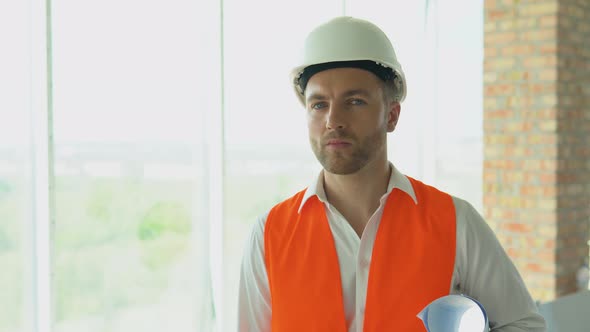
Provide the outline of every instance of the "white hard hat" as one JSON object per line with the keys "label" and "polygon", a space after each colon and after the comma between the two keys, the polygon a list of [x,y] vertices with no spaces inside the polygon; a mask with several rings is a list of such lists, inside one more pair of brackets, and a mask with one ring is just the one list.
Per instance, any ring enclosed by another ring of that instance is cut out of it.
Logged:
{"label": "white hard hat", "polygon": [[482,305],[476,300],[465,295],[447,295],[433,301],[422,310],[418,316],[423,322],[428,332],[485,332],[489,331],[489,323],[486,311]]}
{"label": "white hard hat", "polygon": [[373,23],[361,19],[346,16],[335,18],[320,25],[310,32],[306,38],[300,64],[291,71],[291,79],[299,100],[304,104],[304,92],[299,83],[299,79],[307,66],[335,62],[368,60],[387,68],[391,69],[397,78],[394,81],[398,91],[398,101],[403,101],[406,95],[406,82],[404,73],[398,61],[393,47],[390,41],[383,31]]}

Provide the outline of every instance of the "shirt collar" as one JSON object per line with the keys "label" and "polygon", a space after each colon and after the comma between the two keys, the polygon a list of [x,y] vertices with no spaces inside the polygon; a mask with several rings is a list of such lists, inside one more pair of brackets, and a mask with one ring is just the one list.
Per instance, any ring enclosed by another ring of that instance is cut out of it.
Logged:
{"label": "shirt collar", "polygon": [[[413,188],[408,178],[404,175],[391,163],[389,163],[392,170],[389,181],[387,191],[384,197],[388,196],[395,188],[399,189],[411,197],[416,204],[418,204]],[[301,202],[298,212],[300,212],[302,208],[311,196],[316,196],[322,203],[327,203],[327,200],[323,184],[324,184],[323,169],[308,187]]]}

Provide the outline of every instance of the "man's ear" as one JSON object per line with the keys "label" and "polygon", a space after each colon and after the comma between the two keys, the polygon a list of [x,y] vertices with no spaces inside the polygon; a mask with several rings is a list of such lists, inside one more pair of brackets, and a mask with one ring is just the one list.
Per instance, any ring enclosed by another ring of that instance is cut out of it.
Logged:
{"label": "man's ear", "polygon": [[398,122],[401,110],[401,106],[399,102],[395,101],[394,101],[390,103],[390,104],[387,111],[387,131],[392,133],[395,129]]}

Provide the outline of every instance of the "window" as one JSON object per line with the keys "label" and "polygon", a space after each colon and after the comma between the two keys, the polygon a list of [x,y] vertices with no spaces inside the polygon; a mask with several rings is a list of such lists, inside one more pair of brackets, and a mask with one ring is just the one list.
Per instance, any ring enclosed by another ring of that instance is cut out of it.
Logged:
{"label": "window", "polygon": [[125,331],[187,331],[210,330],[213,318],[209,266],[207,157],[205,153],[205,113],[218,111],[207,106],[208,93],[215,87],[208,85],[216,73],[202,70],[208,59],[200,46],[204,43],[199,32],[210,28],[215,22],[197,20],[198,1],[93,1],[55,2],[53,6],[53,58],[55,157],[55,253],[53,257],[54,323],[56,332]]}
{"label": "window", "polygon": [[31,61],[29,15],[27,2],[1,2],[0,7],[0,40],[3,46],[0,64],[1,77],[0,82],[0,265],[2,269],[0,276],[0,331],[20,332],[31,331],[33,324],[28,317],[34,308],[31,273],[34,267],[34,255],[32,251],[33,229],[31,222],[33,206],[32,177],[31,167],[32,159],[30,111],[31,103]]}

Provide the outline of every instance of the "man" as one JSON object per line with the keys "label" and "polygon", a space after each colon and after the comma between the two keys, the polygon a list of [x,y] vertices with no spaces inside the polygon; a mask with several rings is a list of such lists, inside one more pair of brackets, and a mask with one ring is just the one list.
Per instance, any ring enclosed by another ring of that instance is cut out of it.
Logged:
{"label": "man", "polygon": [[449,294],[465,294],[479,301],[486,308],[492,331],[545,331],[545,325],[520,276],[485,222],[468,202],[444,193],[402,174],[387,159],[387,133],[395,131],[406,92],[405,78],[389,40],[381,30],[370,22],[349,17],[338,17],[317,27],[307,36],[302,64],[293,71],[292,76],[296,93],[306,110],[311,147],[324,169],[307,189],[277,205],[259,219],[253,230],[242,263],[239,306],[239,331],[425,331],[424,325],[416,316],[429,302]]}

